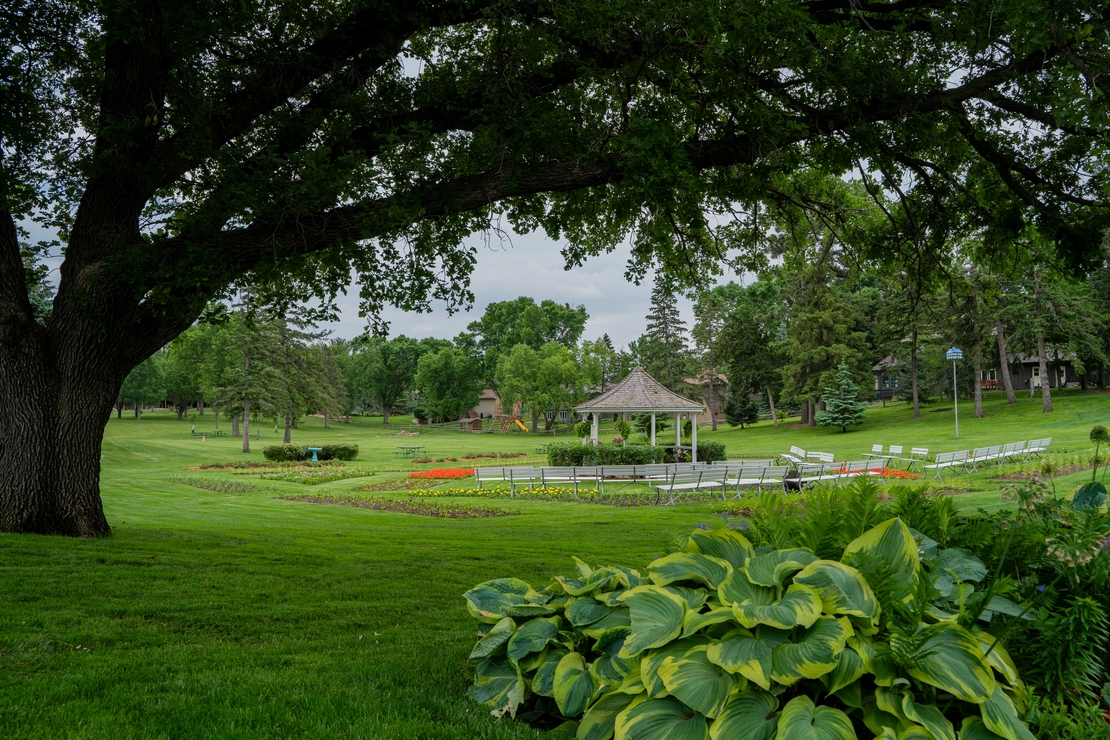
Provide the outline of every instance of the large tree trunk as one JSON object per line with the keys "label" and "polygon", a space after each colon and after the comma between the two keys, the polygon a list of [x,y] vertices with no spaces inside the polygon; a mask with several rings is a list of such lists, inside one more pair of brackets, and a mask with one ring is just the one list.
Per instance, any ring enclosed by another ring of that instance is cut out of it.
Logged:
{"label": "large tree trunk", "polygon": [[245,454],[250,452],[250,434],[249,430],[250,422],[250,413],[249,398],[244,396],[243,430],[242,443],[242,450]]}
{"label": "large tree trunk", "polygon": [[124,404],[120,403],[116,403],[115,407],[117,414],[117,418],[122,419],[122,412]]}
{"label": "large tree trunk", "polygon": [[984,418],[982,399],[982,388],[981,377],[982,355],[981,340],[977,339],[974,346],[974,414],[975,418]]}
{"label": "large tree trunk", "polygon": [[134,403],[134,416],[137,422],[141,420],[141,407],[139,403]]}
{"label": "large tree trunk", "polygon": [[538,433],[538,412],[534,407],[531,412],[531,429],[532,433]]}
{"label": "large tree trunk", "polygon": [[716,374],[715,368],[712,367],[708,385],[708,409],[711,419],[711,427],[713,431],[717,431],[716,409],[715,404],[716,396],[714,386],[714,381]]}
{"label": "large tree trunk", "polygon": [[1037,348],[1043,413],[1053,412],[1050,390],[1050,380],[1047,369],[1047,358],[1044,341],[1044,329],[1041,321],[1042,309],[1039,287],[1039,280],[1035,276],[1034,288],[1036,303],[1037,329]]}
{"label": "large tree trunk", "polygon": [[917,359],[918,341],[918,331],[916,325],[911,332],[911,357],[910,367],[912,396],[913,414],[913,418],[917,419],[921,418],[920,404],[918,382]]}
{"label": "large tree trunk", "polygon": [[383,406],[383,425],[389,425],[389,420],[391,413],[391,408]]}
{"label": "large tree trunk", "polygon": [[324,429],[330,429],[330,417],[329,413],[326,409],[324,412]]}
{"label": "large tree trunk", "polygon": [[996,326],[996,333],[1003,386],[1005,390],[1008,404],[1016,404],[1016,397],[1012,382],[1009,359],[1006,346],[1005,333],[1005,327],[1000,319]]}
{"label": "large tree trunk", "polygon": [[774,399],[774,395],[771,387],[768,384],[767,391],[770,411],[774,427],[778,428],[779,424],[775,407]]}
{"label": "large tree trunk", "polygon": [[284,417],[284,435],[283,440],[284,444],[291,444],[291,437],[292,419],[290,413],[286,413]]}
{"label": "large tree trunk", "polygon": [[233,414],[231,421],[232,428],[231,429],[231,433],[233,437],[237,437],[240,435],[239,420],[240,418],[238,414]]}
{"label": "large tree trunk", "polygon": [[808,427],[817,427],[816,414],[816,403],[812,398],[808,402],[809,406],[808,423]]}

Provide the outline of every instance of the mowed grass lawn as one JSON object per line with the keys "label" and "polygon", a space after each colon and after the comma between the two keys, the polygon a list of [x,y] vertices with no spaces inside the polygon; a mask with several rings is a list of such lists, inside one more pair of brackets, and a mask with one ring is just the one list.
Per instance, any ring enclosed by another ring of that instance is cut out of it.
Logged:
{"label": "mowed grass lawn", "polygon": [[[298,443],[354,441],[363,452],[351,466],[377,470],[372,477],[307,487],[224,471],[186,471],[201,463],[242,460],[239,439],[198,440],[169,412],[148,412],[141,423],[128,416],[109,422],[104,448],[103,498],[115,535],[93,542],[52,537],[0,535],[0,738],[533,738],[537,733],[517,722],[496,720],[466,698],[466,657],[476,636],[460,594],[480,581],[514,574],[537,585],[573,569],[572,554],[592,563],[641,566],[666,550],[674,536],[715,518],[713,503],[638,508],[512,500],[481,501],[483,505],[512,509],[516,515],[489,519],[447,520],[282,500],[274,492],[351,491],[360,483],[400,479],[416,465],[392,455],[398,445],[423,444],[434,458],[491,450],[535,453],[537,438],[522,434],[468,435],[438,431],[404,439],[379,424],[334,424],[329,431],[313,418],[294,434]],[[850,433],[785,425],[703,432],[701,438],[725,441],[731,457],[776,455],[794,444],[855,459],[873,443],[921,444],[936,452],[1051,435],[1063,459],[1089,454],[1089,427],[1110,421],[1110,395],[1077,394],[1056,398],[1057,413],[1042,416],[1039,399],[1022,398],[1017,408],[989,398],[987,419],[975,421],[964,403],[960,442],[952,439],[951,412],[929,413],[916,422],[904,404],[873,408],[865,426]],[[943,488],[976,491],[964,497],[970,506],[999,506],[997,470],[945,481]],[[174,483],[182,474],[249,482],[272,491],[230,495]],[[262,460],[261,447],[280,440],[268,426],[249,457]],[[1056,480],[1060,490],[1072,490],[1082,472]],[[196,429],[208,432],[212,418],[206,414]]]}

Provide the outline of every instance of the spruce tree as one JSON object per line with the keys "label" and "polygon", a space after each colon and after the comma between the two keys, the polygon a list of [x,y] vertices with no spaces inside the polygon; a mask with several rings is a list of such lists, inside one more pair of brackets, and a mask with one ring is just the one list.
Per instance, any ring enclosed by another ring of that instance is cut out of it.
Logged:
{"label": "spruce tree", "polygon": [[650,375],[669,389],[677,391],[690,372],[690,360],[685,336],[687,328],[680,314],[673,285],[661,273],[656,275],[649,312],[646,317],[646,331],[640,338],[632,343],[630,347],[637,356],[638,361]]}
{"label": "spruce tree", "polygon": [[859,424],[865,418],[866,402],[859,400],[859,388],[852,378],[852,374],[847,364],[840,364],[837,371],[835,388],[826,387],[822,396],[827,410],[816,412],[817,423],[822,426],[838,426],[846,433],[848,426]]}
{"label": "spruce tree", "polygon": [[739,426],[743,428],[747,425],[753,425],[758,421],[759,405],[745,397],[732,396],[725,403],[723,409],[726,421],[731,427]]}

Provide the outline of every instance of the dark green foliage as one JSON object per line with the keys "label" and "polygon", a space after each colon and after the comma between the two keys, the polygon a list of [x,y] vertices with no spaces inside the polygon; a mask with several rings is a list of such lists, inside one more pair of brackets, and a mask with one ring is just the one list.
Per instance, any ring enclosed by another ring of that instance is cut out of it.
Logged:
{"label": "dark green foliage", "polygon": [[487,383],[493,383],[500,359],[510,354],[514,346],[521,344],[537,351],[547,343],[554,342],[568,348],[574,347],[583,333],[588,316],[584,305],[573,306],[544,299],[538,306],[532,298],[523,296],[514,300],[489,303],[480,319],[469,324],[467,328],[474,336],[476,349],[481,353],[484,378]]}
{"label": "dark green foliage", "polygon": [[826,410],[817,412],[816,417],[819,425],[840,427],[846,433],[848,426],[858,425],[866,416],[865,411],[868,405],[859,399],[860,391],[853,379],[848,365],[840,364],[837,370],[835,387],[826,387],[821,397],[826,405]]}
{"label": "dark green foliage", "polygon": [[1099,509],[1107,501],[1107,490],[1104,484],[1098,481],[1092,481],[1085,484],[1077,490],[1073,497],[1072,502],[1073,506],[1077,508],[1088,508]]}
{"label": "dark green foliage", "polygon": [[[312,452],[307,448],[317,445],[286,445],[269,445],[263,448],[263,453],[266,459],[276,461],[296,461],[311,460]],[[319,461],[334,460],[342,460],[347,461],[357,459],[359,449],[356,444],[333,444],[331,445],[320,445],[316,456]]]}
{"label": "dark green foliage", "polygon": [[685,378],[697,373],[686,344],[686,326],[679,311],[675,284],[664,275],[657,273],[652,293],[649,312],[645,318],[646,330],[642,336],[631,343],[629,347],[637,362],[647,373],[664,386],[676,392],[682,392]]}
{"label": "dark green foliage", "polygon": [[555,466],[636,465],[659,463],[664,462],[664,448],[645,445],[633,445],[625,446],[618,444],[587,445],[588,444],[574,443],[552,443],[547,446],[548,464]]}
{"label": "dark green foliage", "polygon": [[1058,604],[1052,609],[1043,609],[1033,627],[1034,638],[1029,642],[1030,679],[1043,688],[1057,701],[1064,701],[1066,697],[1084,697],[1089,701],[1099,696],[1107,648],[1110,643],[1110,623],[1103,607],[1092,598],[1080,596],[1069,603]]}
{"label": "dark green foliage", "polygon": [[731,426],[739,426],[743,428],[747,425],[758,423],[759,413],[759,405],[745,397],[738,398],[734,395],[725,402],[723,409],[727,423]]}
{"label": "dark green foliage", "polygon": [[[650,435],[651,425],[651,415],[648,413],[633,415],[633,426],[636,431]],[[658,414],[656,417],[655,427],[657,434],[670,428],[670,424],[669,417],[664,414]]]}
{"label": "dark green foliage", "polygon": [[1105,712],[1096,702],[1080,701],[1070,705],[1059,704],[1050,698],[1041,696],[1032,696],[1026,718],[1027,724],[1035,737],[1047,740],[1110,740],[1110,723]]}
{"label": "dark green foliage", "polygon": [[[699,440],[697,447],[698,452],[697,457],[698,462],[713,462],[726,459],[726,449],[723,443],[710,441],[706,442]],[[682,449],[680,457],[676,462],[673,449],[667,448],[663,461],[668,463],[679,462],[690,462],[691,458],[689,449]],[[683,444],[689,444],[688,440]]]}
{"label": "dark green foliage", "polygon": [[421,404],[443,422],[457,420],[469,409],[477,405],[482,383],[481,369],[476,359],[456,348],[445,348],[438,352],[425,354],[418,361],[415,383],[421,394]]}

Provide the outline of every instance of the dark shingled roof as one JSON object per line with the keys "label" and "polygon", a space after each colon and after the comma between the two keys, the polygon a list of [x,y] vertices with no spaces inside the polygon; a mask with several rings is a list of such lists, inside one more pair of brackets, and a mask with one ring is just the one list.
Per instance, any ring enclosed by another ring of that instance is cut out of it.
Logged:
{"label": "dark shingled roof", "polygon": [[577,406],[575,410],[579,412],[599,411],[636,411],[699,412],[704,410],[704,405],[700,403],[681,396],[667,389],[638,366],[621,382],[601,395]]}

